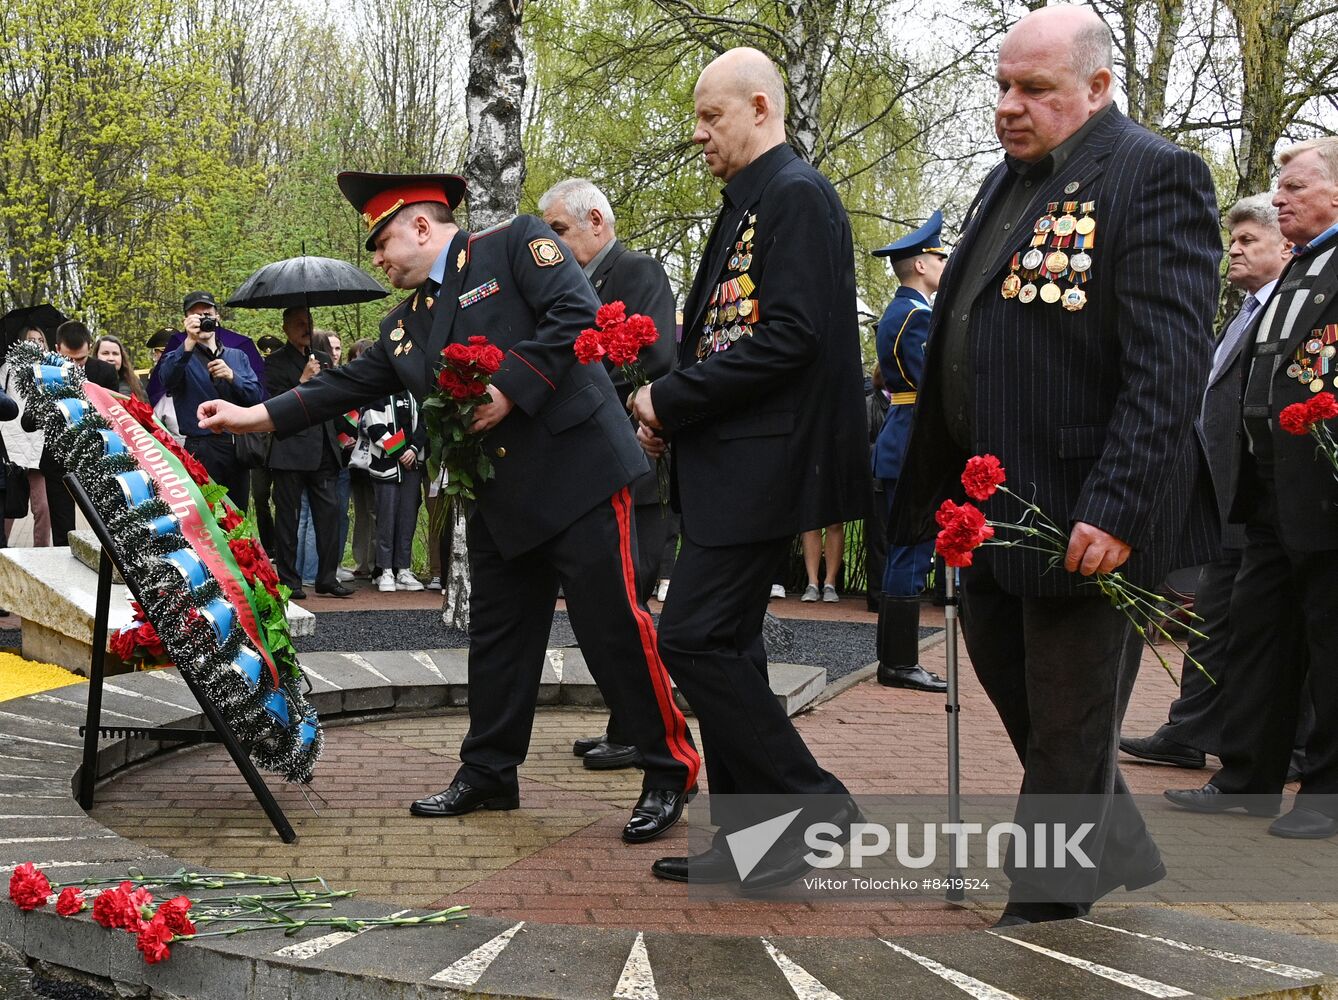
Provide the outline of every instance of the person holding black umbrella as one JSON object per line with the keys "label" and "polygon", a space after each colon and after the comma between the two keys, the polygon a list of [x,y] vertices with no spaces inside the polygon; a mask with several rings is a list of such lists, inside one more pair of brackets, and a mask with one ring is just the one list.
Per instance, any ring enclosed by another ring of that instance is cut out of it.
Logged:
{"label": "person holding black umbrella", "polygon": [[171,395],[180,431],[185,437],[184,448],[202,463],[214,481],[227,488],[230,499],[243,510],[248,505],[249,471],[237,458],[232,435],[215,435],[199,427],[196,417],[198,406],[207,400],[222,399],[244,405],[255,404],[264,398],[263,388],[246,353],[237,348],[224,346],[218,339],[219,326],[212,296],[198,291],[185,299],[184,340],[164,354],[155,369],[154,376],[162,390]]}

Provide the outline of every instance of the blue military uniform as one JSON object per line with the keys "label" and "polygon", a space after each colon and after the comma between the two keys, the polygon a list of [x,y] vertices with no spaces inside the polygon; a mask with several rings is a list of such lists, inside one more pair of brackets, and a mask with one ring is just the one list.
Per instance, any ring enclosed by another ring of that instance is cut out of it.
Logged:
{"label": "blue military uniform", "polygon": [[[878,325],[876,339],[877,358],[891,403],[873,449],[872,472],[881,488],[883,501],[889,510],[904,464],[914,408],[923,370],[932,309],[926,297],[918,290],[904,285],[899,287]],[[924,591],[933,558],[932,540],[909,546],[888,546],[882,583],[878,627],[879,682],[888,685],[935,691],[943,690],[943,682],[918,666],[919,611],[918,596]],[[936,211],[922,228],[872,253],[895,261],[926,254],[947,255],[941,244],[942,212]]]}

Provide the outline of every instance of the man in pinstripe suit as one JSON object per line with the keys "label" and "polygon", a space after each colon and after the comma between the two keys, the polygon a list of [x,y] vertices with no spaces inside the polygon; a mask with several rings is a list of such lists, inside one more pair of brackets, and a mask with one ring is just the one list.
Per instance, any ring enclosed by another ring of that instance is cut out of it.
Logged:
{"label": "man in pinstripe suit", "polygon": [[[1159,879],[1166,870],[1119,773],[1115,745],[1139,659],[1140,637],[1090,582],[1094,572],[1118,570],[1140,585],[1156,587],[1171,567],[1203,563],[1215,554],[1216,512],[1193,422],[1210,366],[1221,246],[1212,180],[1204,162],[1130,122],[1112,105],[1111,34],[1094,12],[1060,5],[1030,13],[1009,32],[999,52],[996,130],[1006,155],[977,195],[941,285],[907,459],[890,520],[891,538],[904,544],[931,536],[938,503],[962,495],[958,478],[969,455],[991,452],[1002,459],[1014,489],[1030,497],[1071,535],[1064,565],[1051,568],[1044,553],[1016,548],[986,548],[962,575],[963,619],[970,658],[1025,767],[1016,821],[1025,826],[1055,818],[1053,802],[1064,802],[1065,819],[1095,823],[1082,845],[1097,867],[1043,874],[1010,863],[1011,890],[1001,925],[1078,916],[1119,884],[1132,889]],[[1015,521],[1022,511],[1002,493],[984,504],[987,517]]]}

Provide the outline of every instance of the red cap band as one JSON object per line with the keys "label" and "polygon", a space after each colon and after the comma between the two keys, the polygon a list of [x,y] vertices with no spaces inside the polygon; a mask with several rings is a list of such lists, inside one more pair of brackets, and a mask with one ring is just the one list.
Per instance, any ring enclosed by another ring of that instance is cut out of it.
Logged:
{"label": "red cap band", "polygon": [[389,215],[404,205],[423,202],[435,202],[450,205],[446,192],[440,185],[413,184],[383,190],[371,197],[363,206],[362,217],[369,231]]}

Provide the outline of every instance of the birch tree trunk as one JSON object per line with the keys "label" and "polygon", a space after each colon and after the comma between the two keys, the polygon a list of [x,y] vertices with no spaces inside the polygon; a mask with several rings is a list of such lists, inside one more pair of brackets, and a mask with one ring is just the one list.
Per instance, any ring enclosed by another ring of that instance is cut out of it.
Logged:
{"label": "birch tree trunk", "polygon": [[[524,0],[471,0],[470,19],[471,50],[466,98],[469,143],[464,172],[469,182],[469,226],[476,233],[506,220],[517,214],[525,172],[525,162],[521,139],[522,110],[526,79],[520,31]],[[463,506],[456,504],[450,521],[452,535],[449,565],[443,568],[443,622],[459,629],[468,630],[470,585]]]}

